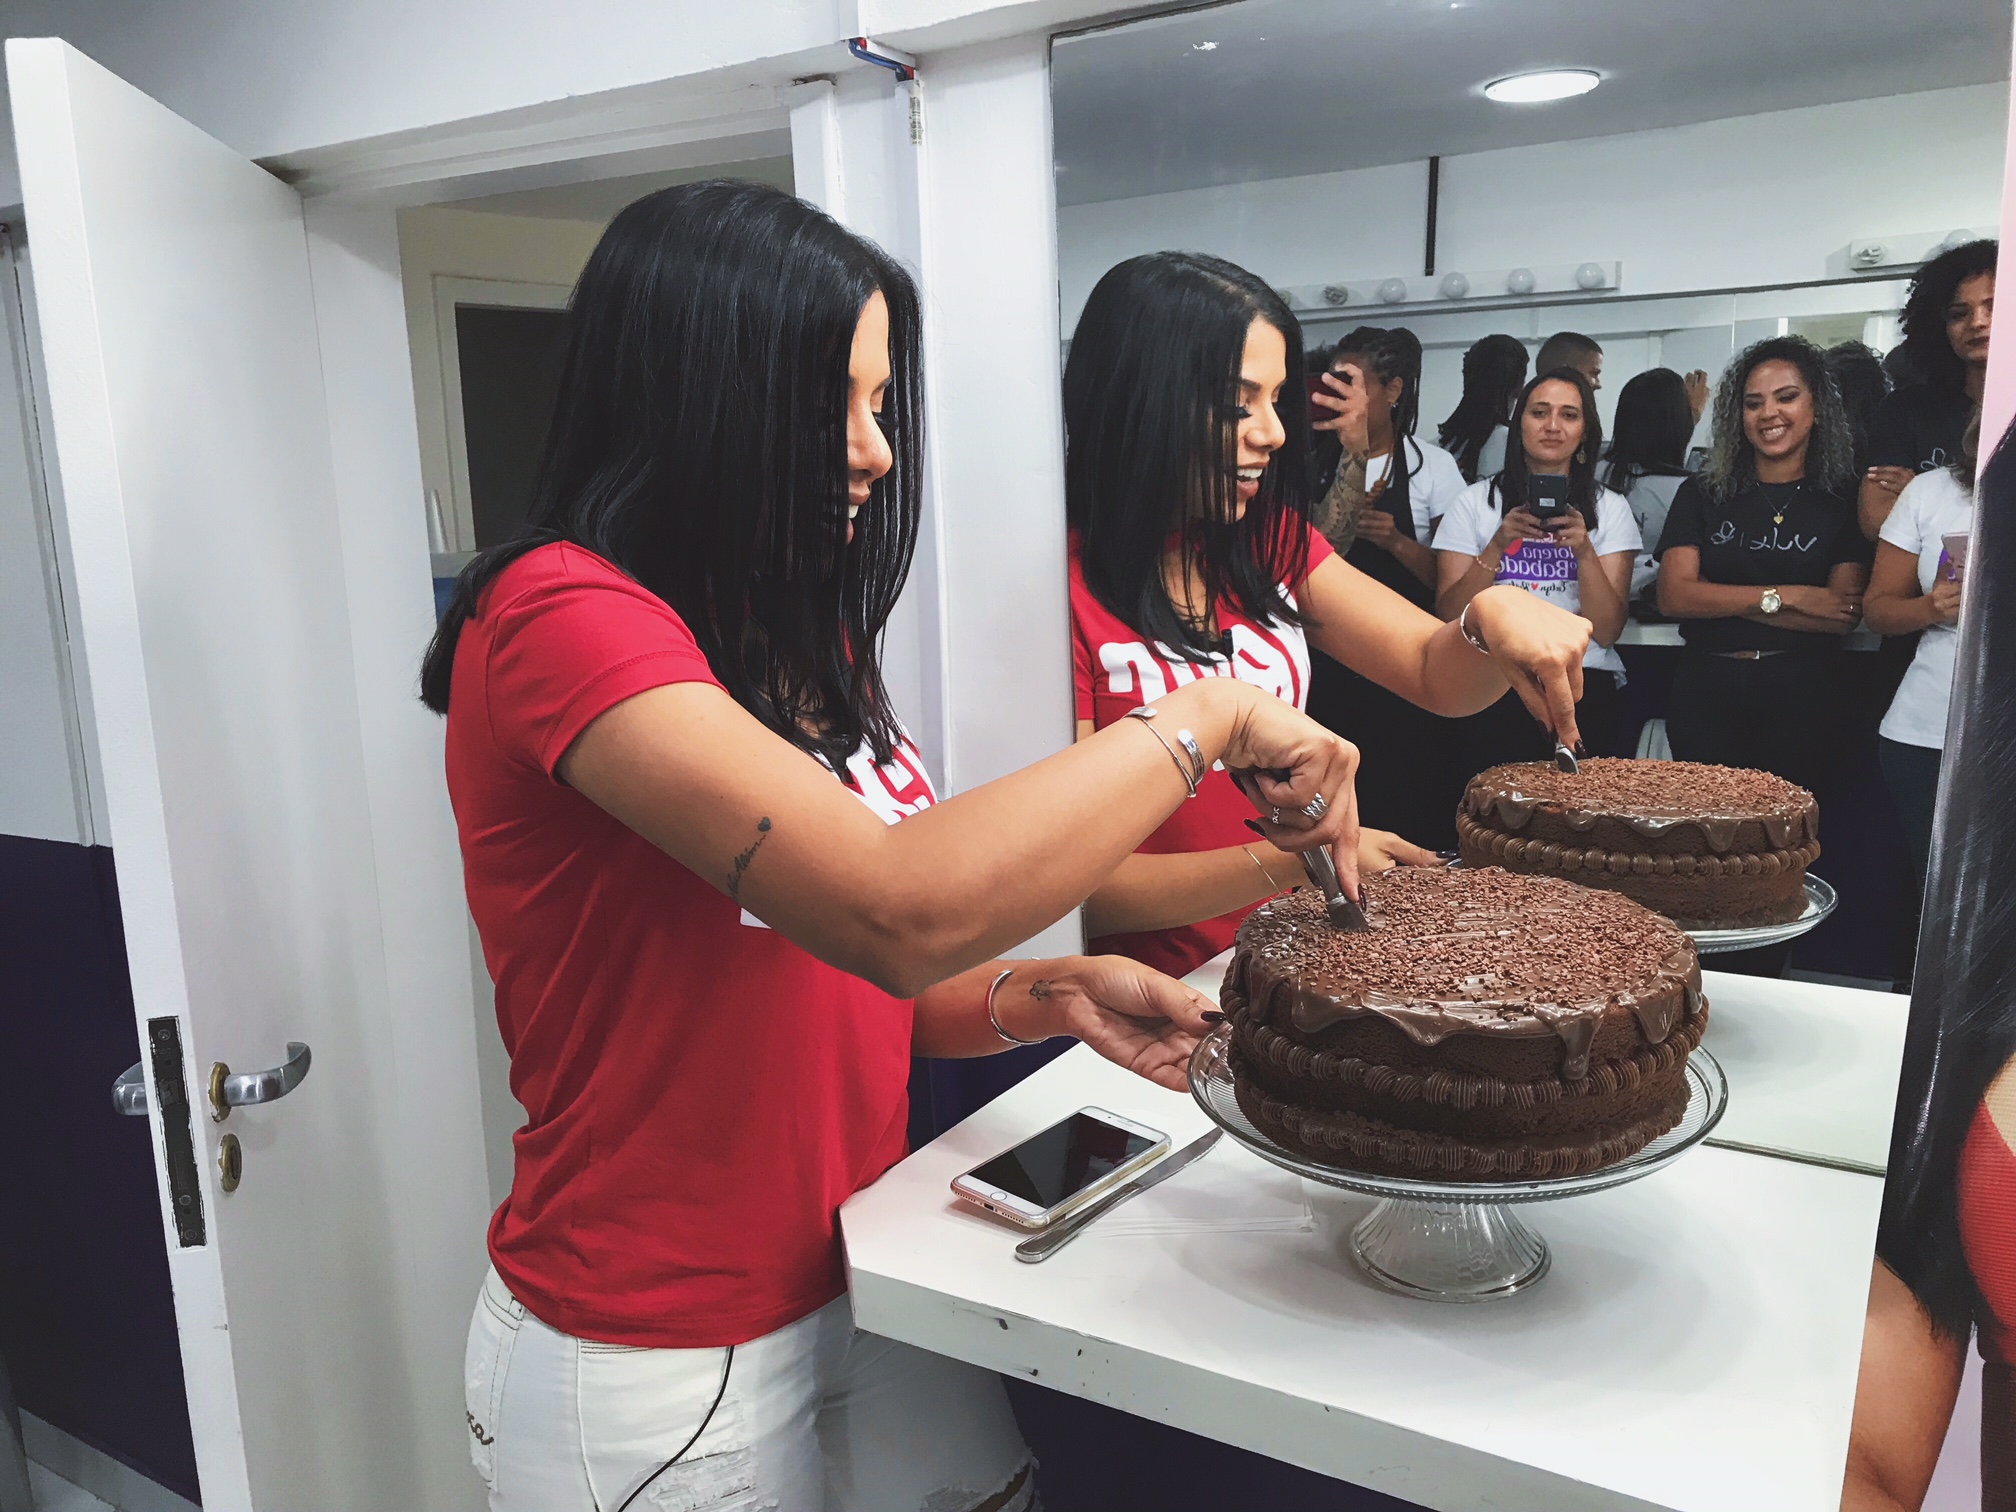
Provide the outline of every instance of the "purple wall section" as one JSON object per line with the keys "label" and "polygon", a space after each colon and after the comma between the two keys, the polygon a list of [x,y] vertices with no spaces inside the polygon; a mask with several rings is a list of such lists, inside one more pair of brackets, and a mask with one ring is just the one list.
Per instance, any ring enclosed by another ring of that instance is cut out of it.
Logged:
{"label": "purple wall section", "polygon": [[140,1058],[110,850],[0,835],[0,1064],[5,1076],[0,1118],[0,1341],[22,1408],[193,1500],[197,1479],[146,1121],[116,1115],[108,1093],[114,1078]]}

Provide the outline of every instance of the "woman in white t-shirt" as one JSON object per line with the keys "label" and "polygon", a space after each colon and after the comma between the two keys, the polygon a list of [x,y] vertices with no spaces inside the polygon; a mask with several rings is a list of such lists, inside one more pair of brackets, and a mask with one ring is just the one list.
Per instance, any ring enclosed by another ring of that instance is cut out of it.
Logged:
{"label": "woman in white t-shirt", "polygon": [[[1596,483],[1596,466],[1602,437],[1592,389],[1580,372],[1558,369],[1535,378],[1522,392],[1514,413],[1519,437],[1500,476],[1470,485],[1446,514],[1435,539],[1439,586],[1437,613],[1454,619],[1477,593],[1496,582],[1517,585],[1591,622],[1592,638],[1583,658],[1583,688],[1576,713],[1586,747],[1599,754],[1612,754],[1624,665],[1614,646],[1625,625],[1632,564],[1643,546],[1639,524],[1624,497]],[[1519,706],[1502,701],[1463,722],[1463,742],[1471,772],[1502,762],[1546,758],[1553,740]],[[1534,512],[1535,477],[1565,477],[1568,510],[1550,522]]]}
{"label": "woman in white t-shirt", "polygon": [[1901,491],[1880,532],[1863,613],[1868,626],[1888,636],[1920,634],[1915,653],[1879,727],[1879,758],[1909,844],[1921,887],[1927,870],[1935,799],[1940,775],[1949,701],[1955,672],[1964,552],[1955,560],[1946,538],[1971,533],[1979,409],[1963,438],[1962,456],[1955,465],[1919,474]]}

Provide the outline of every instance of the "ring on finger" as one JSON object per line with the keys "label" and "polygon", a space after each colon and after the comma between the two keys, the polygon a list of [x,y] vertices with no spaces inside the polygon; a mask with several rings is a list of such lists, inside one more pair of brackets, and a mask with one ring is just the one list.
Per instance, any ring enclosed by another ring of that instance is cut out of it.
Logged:
{"label": "ring on finger", "polygon": [[1277,826],[1281,825],[1282,817],[1282,809],[1278,806],[1272,806],[1270,816],[1271,822]]}
{"label": "ring on finger", "polygon": [[1319,793],[1312,798],[1311,802],[1303,807],[1301,812],[1313,822],[1319,822],[1327,812],[1329,805],[1323,795]]}

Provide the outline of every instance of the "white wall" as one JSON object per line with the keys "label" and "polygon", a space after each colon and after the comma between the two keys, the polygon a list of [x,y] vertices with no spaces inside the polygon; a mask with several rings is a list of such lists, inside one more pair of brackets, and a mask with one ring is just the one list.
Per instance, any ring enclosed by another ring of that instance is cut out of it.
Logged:
{"label": "white wall", "polygon": [[[1635,294],[1787,283],[1839,275],[1831,260],[1858,237],[1995,224],[1999,209],[2009,86],[1992,84],[1752,116],[1572,143],[1516,148],[1443,160],[1436,264],[1439,272],[1622,261],[1624,291]],[[1167,247],[1214,253],[1240,263],[1279,286],[1420,275],[1425,231],[1426,164],[1412,163],[1333,174],[1269,180],[1059,209],[1061,300],[1067,333],[1098,275],[1126,256]]]}

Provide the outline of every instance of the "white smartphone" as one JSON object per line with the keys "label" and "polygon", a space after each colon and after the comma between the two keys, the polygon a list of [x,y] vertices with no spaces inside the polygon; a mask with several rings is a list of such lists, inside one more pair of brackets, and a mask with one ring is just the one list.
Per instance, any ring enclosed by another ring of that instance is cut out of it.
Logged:
{"label": "white smartphone", "polygon": [[1027,1229],[1040,1230],[1125,1182],[1169,1149],[1169,1135],[1095,1107],[1087,1107],[956,1178],[951,1185],[956,1195]]}

